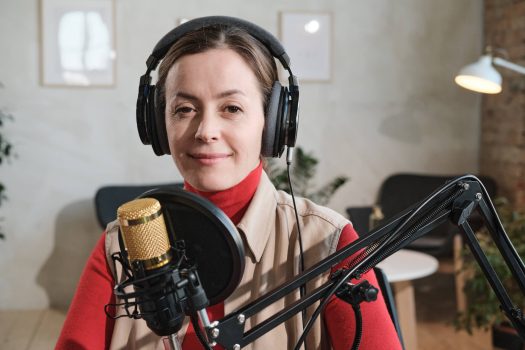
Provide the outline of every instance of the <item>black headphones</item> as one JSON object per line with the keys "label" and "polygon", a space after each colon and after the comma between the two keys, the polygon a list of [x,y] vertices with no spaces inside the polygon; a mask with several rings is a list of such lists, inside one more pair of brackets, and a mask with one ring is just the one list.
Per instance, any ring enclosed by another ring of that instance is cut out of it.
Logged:
{"label": "black headphones", "polygon": [[169,143],[167,137],[164,112],[164,106],[159,106],[158,88],[151,84],[151,78],[150,74],[164,57],[173,44],[188,33],[209,26],[216,25],[241,28],[247,32],[265,46],[289,73],[289,87],[283,87],[278,80],[274,82],[266,110],[264,131],[263,132],[261,154],[266,157],[280,157],[284,150],[285,146],[294,147],[297,135],[298,121],[298,111],[299,89],[297,79],[292,73],[290,67],[290,60],[283,47],[275,37],[261,27],[241,19],[223,16],[211,16],[194,19],[184,23],[167,33],[156,45],[146,62],[147,70],[140,80],[136,111],[137,126],[140,138],[143,144],[147,145],[151,144],[156,155],[170,154]]}

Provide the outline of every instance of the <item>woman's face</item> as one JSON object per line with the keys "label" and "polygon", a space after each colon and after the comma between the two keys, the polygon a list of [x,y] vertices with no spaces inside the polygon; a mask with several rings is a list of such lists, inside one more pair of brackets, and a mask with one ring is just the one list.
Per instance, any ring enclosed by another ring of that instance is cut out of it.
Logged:
{"label": "woman's face", "polygon": [[264,117],[262,96],[257,79],[251,69],[237,53],[230,49],[212,49],[202,53],[183,56],[179,58],[169,71],[166,82],[166,109],[165,113],[167,132],[171,154],[184,179],[197,189],[203,191],[217,191],[227,189],[237,184],[249,174],[259,164]]}

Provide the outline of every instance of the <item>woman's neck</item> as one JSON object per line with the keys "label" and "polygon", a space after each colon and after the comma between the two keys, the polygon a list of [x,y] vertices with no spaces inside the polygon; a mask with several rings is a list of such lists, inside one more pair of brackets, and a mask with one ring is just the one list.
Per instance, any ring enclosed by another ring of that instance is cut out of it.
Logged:
{"label": "woman's neck", "polygon": [[262,172],[262,162],[260,162],[258,166],[247,175],[241,182],[226,190],[211,192],[199,191],[185,181],[184,186],[188,191],[199,195],[209,200],[218,207],[231,219],[234,224],[238,224],[245,212],[258,186]]}

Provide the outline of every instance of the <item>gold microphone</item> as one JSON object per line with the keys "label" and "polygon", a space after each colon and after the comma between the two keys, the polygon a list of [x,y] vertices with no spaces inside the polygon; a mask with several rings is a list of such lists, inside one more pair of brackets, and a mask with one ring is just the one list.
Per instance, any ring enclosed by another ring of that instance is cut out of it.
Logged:
{"label": "gold microphone", "polygon": [[162,267],[170,262],[172,258],[170,244],[164,219],[159,201],[153,198],[141,198],[126,203],[120,206],[117,211],[117,216],[119,220],[124,244],[128,253],[128,258],[131,265],[135,262],[140,262],[146,271]]}
{"label": "gold microphone", "polygon": [[159,336],[169,336],[166,340],[167,349],[181,350],[176,335],[182,326],[184,318],[184,310],[177,293],[176,283],[180,281],[180,274],[174,274],[172,270],[177,268],[169,264],[172,259],[172,252],[167,230],[159,201],[153,198],[141,198],[126,203],[120,206],[117,211],[117,216],[119,220],[122,236],[133,275],[133,286],[136,294],[135,301],[139,308],[141,315],[150,329]]}

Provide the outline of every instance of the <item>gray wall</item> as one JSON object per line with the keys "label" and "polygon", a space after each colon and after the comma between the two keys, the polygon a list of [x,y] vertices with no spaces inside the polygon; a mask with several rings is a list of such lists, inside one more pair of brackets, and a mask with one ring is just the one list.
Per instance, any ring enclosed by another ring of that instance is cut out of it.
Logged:
{"label": "gray wall", "polygon": [[138,76],[144,72],[144,60],[156,41],[176,23],[177,18],[219,14],[239,16],[259,24],[277,35],[279,10],[330,11],[333,17],[333,80],[328,83],[305,83],[301,85],[301,119],[298,143],[321,159],[317,181],[321,185],[325,178],[343,174],[352,178],[336,195],[329,206],[342,212],[346,206],[372,203],[382,180],[391,173],[403,171],[448,174],[478,171],[479,115],[480,97],[461,90],[453,84],[453,76],[462,65],[474,60],[481,51],[482,29],[482,0],[458,0],[280,1],[163,1],[116,0],[117,82],[115,88],[45,88],[39,85],[38,0],[1,1],[0,8],[0,46],[2,50],[0,70],[0,106],[14,115],[16,120],[6,128],[16,147],[18,158],[9,165],[1,167],[2,181],[7,185],[9,200],[1,209],[2,226],[8,238],[0,243],[0,309],[45,307],[49,304],[63,308],[68,304],[85,260],[101,233],[95,220],[92,198],[97,188],[107,184],[168,182],[181,180],[169,157],[158,158],[139,142],[134,123],[134,115]]}

